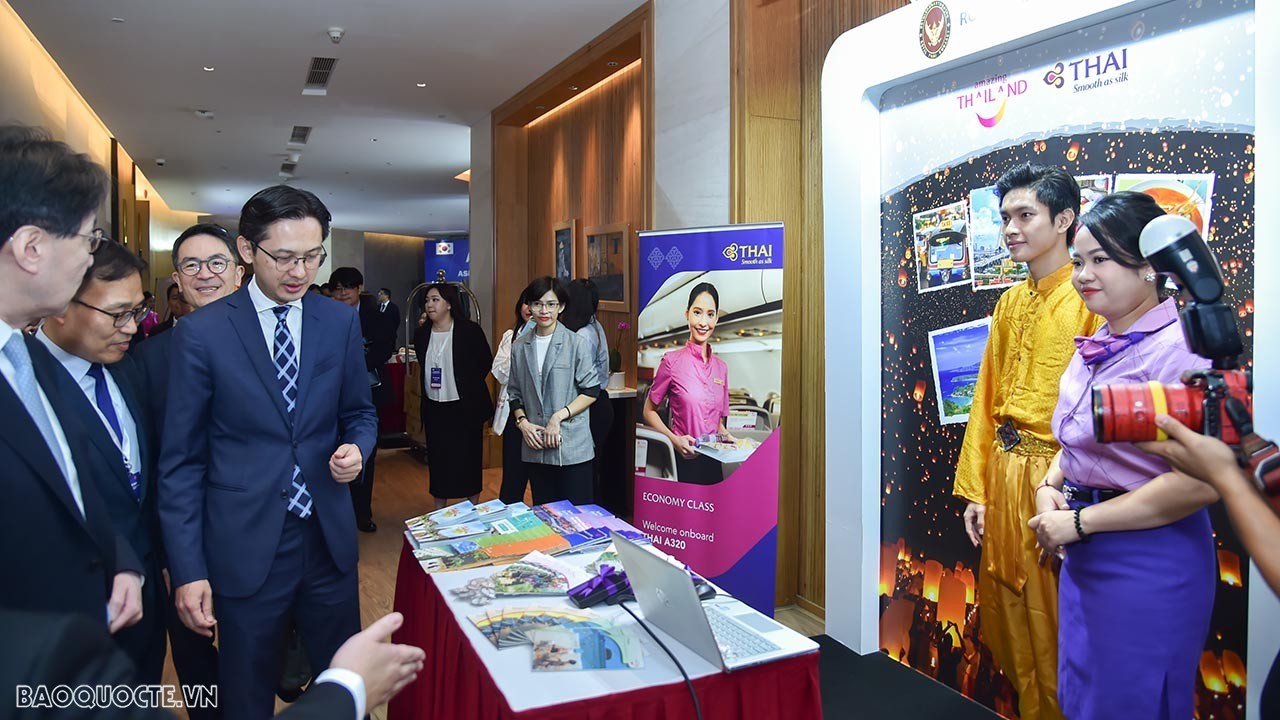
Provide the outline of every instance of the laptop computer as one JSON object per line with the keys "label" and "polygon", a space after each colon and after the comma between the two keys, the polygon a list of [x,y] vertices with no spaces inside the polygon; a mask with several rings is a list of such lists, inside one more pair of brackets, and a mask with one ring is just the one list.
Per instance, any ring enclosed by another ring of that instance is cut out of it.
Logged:
{"label": "laptop computer", "polygon": [[698,597],[691,576],[682,568],[614,533],[613,541],[623,568],[645,619],[685,645],[712,664],[729,671],[818,650],[816,643],[769,618],[743,603],[723,595],[704,606]]}

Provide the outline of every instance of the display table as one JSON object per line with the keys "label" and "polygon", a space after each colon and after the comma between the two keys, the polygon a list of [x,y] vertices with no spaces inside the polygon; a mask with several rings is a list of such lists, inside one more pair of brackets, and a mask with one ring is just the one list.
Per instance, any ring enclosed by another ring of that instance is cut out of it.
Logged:
{"label": "display table", "polygon": [[[521,647],[497,650],[466,617],[486,611],[453,599],[448,588],[463,586],[469,578],[492,574],[492,567],[430,575],[423,571],[406,540],[402,547],[393,607],[406,617],[393,641],[421,647],[426,653],[425,669],[389,705],[388,719],[492,720],[512,718],[544,720],[672,720],[695,717],[690,695],[673,663],[642,629],[635,628],[646,648],[644,669],[534,673],[530,668],[531,650]],[[655,630],[680,660],[693,681],[705,719],[772,718],[822,718],[817,652],[726,674],[663,633]],[[496,601],[488,610],[508,605],[568,604],[566,599],[522,596]],[[619,608],[602,606],[592,609],[607,616],[622,612]],[[625,612],[616,623],[635,625]]]}

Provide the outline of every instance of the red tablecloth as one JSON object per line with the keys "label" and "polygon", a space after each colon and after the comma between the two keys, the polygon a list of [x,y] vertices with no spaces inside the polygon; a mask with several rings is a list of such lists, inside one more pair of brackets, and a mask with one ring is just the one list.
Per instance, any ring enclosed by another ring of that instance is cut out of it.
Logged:
{"label": "red tablecloth", "polygon": [[[394,608],[405,616],[405,622],[393,641],[423,647],[428,658],[421,676],[390,701],[388,720],[434,719],[455,720],[676,720],[695,718],[687,687],[681,682],[516,713],[512,711],[429,575],[422,570],[405,540],[397,573]],[[820,719],[822,715],[817,652],[729,673],[723,673],[693,680],[705,720],[735,720],[746,718]],[[652,662],[669,661],[661,650],[654,647],[651,657]]]}
{"label": "red tablecloth", "polygon": [[383,407],[379,408],[379,434],[403,433],[406,429],[406,414],[404,408],[404,389],[407,364],[398,362],[384,364],[384,377],[389,383],[388,401]]}

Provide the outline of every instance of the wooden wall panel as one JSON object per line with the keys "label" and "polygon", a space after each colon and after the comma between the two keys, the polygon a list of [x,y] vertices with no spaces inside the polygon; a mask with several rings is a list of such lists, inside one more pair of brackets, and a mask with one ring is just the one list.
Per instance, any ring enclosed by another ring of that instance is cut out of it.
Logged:
{"label": "wooden wall panel", "polygon": [[494,315],[489,336],[491,343],[496,347],[503,333],[512,323],[511,309],[518,294],[528,284],[531,262],[528,235],[528,165],[527,138],[524,128],[494,125],[493,159],[494,168],[495,254]]}
{"label": "wooden wall panel", "polygon": [[[638,281],[635,231],[647,228],[642,146],[644,107],[644,82],[642,62],[627,67],[570,104],[528,126],[528,245],[530,250],[528,278],[554,273],[553,223],[576,219],[579,238],[584,238],[587,228],[625,222],[630,226],[631,287],[630,312],[601,312],[599,318],[609,335],[611,348],[616,344],[616,324],[624,319],[634,327],[637,313]],[[629,380],[635,381],[636,349],[633,339],[627,337],[619,348]],[[499,266],[506,261],[499,255]]]}
{"label": "wooden wall panel", "polygon": [[907,4],[906,0],[733,0],[731,24],[733,131],[732,205],[736,221],[781,219],[786,223],[785,316],[787,341],[783,356],[784,395],[788,398],[783,433],[779,536],[778,603],[792,602],[821,615],[825,604],[825,361],[824,357],[822,163],[820,88],[823,62],[834,40],[847,30]]}

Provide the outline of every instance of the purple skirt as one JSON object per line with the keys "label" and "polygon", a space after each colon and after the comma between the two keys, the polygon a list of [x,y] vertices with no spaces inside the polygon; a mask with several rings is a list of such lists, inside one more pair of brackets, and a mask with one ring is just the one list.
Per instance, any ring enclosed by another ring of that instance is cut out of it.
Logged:
{"label": "purple skirt", "polygon": [[[1068,545],[1061,571],[1059,593],[1059,661],[1058,694],[1063,715],[1071,720],[1100,720],[1105,718],[1183,720],[1194,717],[1196,675],[1209,630],[1215,590],[1216,558],[1208,512],[1204,508],[1181,521],[1151,530],[1096,534],[1087,542]],[[1072,508],[1090,503],[1071,502]]]}

